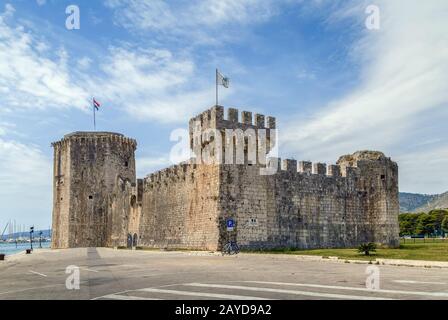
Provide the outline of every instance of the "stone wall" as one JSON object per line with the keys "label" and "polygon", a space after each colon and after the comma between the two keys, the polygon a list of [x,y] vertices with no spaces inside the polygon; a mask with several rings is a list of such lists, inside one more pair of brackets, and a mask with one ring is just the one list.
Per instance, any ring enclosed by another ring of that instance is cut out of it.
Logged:
{"label": "stone wall", "polygon": [[[221,245],[230,240],[236,240],[240,246],[248,248],[263,248],[290,247],[307,249],[318,248],[354,247],[365,242],[375,242],[390,246],[398,246],[398,212],[397,165],[383,156],[378,160],[367,160],[353,163],[354,167],[338,166],[329,166],[330,170],[323,164],[314,164],[314,170],[308,170],[313,167],[310,163],[298,163],[294,160],[285,160],[280,164],[281,170],[275,175],[260,175],[260,166],[234,165],[222,166],[220,185],[221,237]],[[235,232],[227,232],[225,226],[225,218],[233,218],[236,222]],[[386,181],[382,180],[383,175],[387,176]]]}
{"label": "stone wall", "polygon": [[[380,152],[363,151],[341,157],[335,166],[325,164],[274,158],[269,163],[279,170],[271,175],[259,174],[265,166],[258,153],[255,162],[248,157],[250,135],[236,136],[226,129],[248,130],[255,132],[257,152],[264,142],[267,150],[273,149],[276,125],[275,118],[243,111],[240,122],[237,109],[229,109],[225,120],[223,107],[217,106],[202,113],[190,121],[190,143],[197,155],[212,154],[215,160],[222,160],[230,139],[236,143],[231,155],[235,160],[238,147],[244,154],[242,164],[198,164],[196,159],[157,172],[136,181],[134,155],[137,143],[118,134],[98,132],[77,132],[54,144],[53,248],[112,246],[129,246],[129,238],[134,245],[161,248],[176,248],[218,250],[229,240],[236,240],[240,246],[248,248],[275,248],[279,247],[314,248],[353,247],[365,242],[375,242],[390,246],[398,245],[398,165]],[[206,129],[217,129],[222,133],[221,140],[201,134]],[[236,222],[235,230],[227,233],[225,221],[232,217]],[[267,129],[265,142],[260,135],[261,129]],[[218,145],[223,151],[208,152]],[[196,125],[201,130],[197,136]]]}
{"label": "stone wall", "polygon": [[219,175],[219,167],[214,165],[181,164],[158,172],[144,179],[143,188],[142,208],[139,227],[140,245],[144,246],[166,248],[190,248],[216,250],[218,246],[218,215],[217,210]]}
{"label": "stone wall", "polygon": [[70,143],[66,140],[62,140],[61,142],[53,144],[54,150],[53,185],[53,207],[52,230],[52,247],[57,248],[67,248],[69,245],[69,232],[70,210],[70,192],[71,158]]}
{"label": "stone wall", "polygon": [[116,188],[119,177],[123,181],[135,181],[135,161],[134,154],[136,147],[136,140],[129,139],[120,134],[101,132],[78,132],[65,136],[63,140],[53,144],[55,151],[55,160],[53,218],[53,240],[52,247],[57,248],[80,247],[96,247],[109,245],[122,237],[123,224],[122,220],[125,216],[109,210],[111,196]]}

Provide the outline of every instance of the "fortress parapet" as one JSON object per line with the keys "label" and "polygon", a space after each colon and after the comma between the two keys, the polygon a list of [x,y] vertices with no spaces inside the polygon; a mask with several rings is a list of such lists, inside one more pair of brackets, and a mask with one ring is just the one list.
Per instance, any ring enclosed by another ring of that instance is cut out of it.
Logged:
{"label": "fortress parapet", "polygon": [[276,121],[275,117],[269,116],[265,117],[264,115],[255,113],[255,115],[249,111],[241,111],[241,122],[239,115],[239,110],[234,108],[227,108],[227,118],[224,117],[224,107],[220,106],[215,106],[190,119],[190,134],[193,127],[192,124],[196,121],[200,122],[203,129],[211,128],[222,129],[240,128],[244,129],[250,127],[255,129],[260,128],[276,129]]}
{"label": "fortress parapet", "polygon": [[108,132],[76,132],[69,134],[65,135],[63,139],[52,143],[52,147],[66,145],[71,142],[82,143],[87,143],[85,142],[100,144],[98,143],[102,143],[111,142],[121,144],[128,147],[135,149],[137,148],[137,143],[135,139],[128,138],[123,135],[118,133]]}
{"label": "fortress parapet", "polygon": [[[359,151],[342,157],[334,164],[278,158],[274,151],[277,141],[277,125],[275,117],[229,108],[225,111],[222,106],[215,106],[190,119],[190,146],[196,157],[150,174],[143,179],[135,179],[135,153],[137,142],[118,133],[106,132],[75,132],[52,144],[54,149],[53,248],[137,245],[159,248],[174,248],[218,250],[229,240],[237,241],[240,247],[253,249],[294,247],[299,248],[339,248],[356,247],[361,243],[374,242],[389,246],[398,246],[398,165],[379,151]],[[231,218],[236,222],[233,232],[227,231],[226,221]],[[203,154],[211,155],[211,163],[197,162],[197,156],[209,161]]]}

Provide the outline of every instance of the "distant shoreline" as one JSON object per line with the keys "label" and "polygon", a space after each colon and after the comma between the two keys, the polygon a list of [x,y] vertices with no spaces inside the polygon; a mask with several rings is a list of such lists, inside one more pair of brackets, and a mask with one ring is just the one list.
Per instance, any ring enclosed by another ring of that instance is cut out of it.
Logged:
{"label": "distant shoreline", "polygon": [[[22,253],[26,250],[30,248],[30,243],[17,243],[17,248],[15,243],[2,242],[1,244],[0,242],[0,253],[9,256]],[[50,248],[51,244],[51,242],[42,242],[42,249],[46,248]],[[34,242],[33,240],[33,249],[37,250],[40,249],[39,246],[39,242]]]}

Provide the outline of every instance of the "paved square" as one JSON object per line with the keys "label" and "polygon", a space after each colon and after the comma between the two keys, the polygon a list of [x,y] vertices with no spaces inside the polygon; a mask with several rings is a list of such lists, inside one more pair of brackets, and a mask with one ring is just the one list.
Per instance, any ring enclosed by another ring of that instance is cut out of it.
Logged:
{"label": "paved square", "polygon": [[[388,266],[378,266],[380,273],[380,290],[368,290],[365,285],[368,275],[365,268],[372,265],[310,260],[297,256],[266,254],[240,254],[236,256],[224,256],[203,252],[172,252],[116,250],[104,248],[80,248],[78,249],[56,250],[43,249],[30,255],[15,255],[0,263],[0,299],[113,299],[122,300],[137,299],[141,300],[186,299],[198,300],[213,299],[261,300],[266,299],[448,299],[448,269]],[[80,270],[80,290],[70,290],[66,289],[66,280],[70,275],[65,272],[69,265],[79,266]]]}

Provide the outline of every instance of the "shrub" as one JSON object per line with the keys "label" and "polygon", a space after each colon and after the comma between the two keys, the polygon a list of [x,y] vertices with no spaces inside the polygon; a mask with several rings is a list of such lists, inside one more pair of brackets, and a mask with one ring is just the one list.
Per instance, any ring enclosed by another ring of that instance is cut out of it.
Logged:
{"label": "shrub", "polygon": [[368,256],[369,256],[371,252],[375,252],[376,250],[376,245],[377,244],[369,242],[371,243],[367,243],[361,244],[359,245],[358,250],[359,253],[363,253]]}

